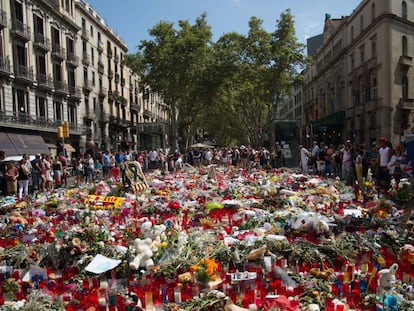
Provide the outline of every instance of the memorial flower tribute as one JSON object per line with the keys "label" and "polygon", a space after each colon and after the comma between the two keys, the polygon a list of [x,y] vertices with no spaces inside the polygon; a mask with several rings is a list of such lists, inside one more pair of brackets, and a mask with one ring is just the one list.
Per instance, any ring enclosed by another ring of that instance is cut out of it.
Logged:
{"label": "memorial flower tribute", "polygon": [[[189,167],[174,174],[146,173],[149,187],[140,193],[122,190],[115,184],[116,192],[106,193],[111,186],[103,184],[63,190],[37,196],[19,207],[9,199],[4,201],[5,207],[1,209],[0,256],[2,263],[0,271],[0,310],[129,310],[195,310],[239,310],[257,308],[265,310],[310,310],[316,306],[321,310],[376,310],[380,304],[385,310],[411,310],[414,298],[414,228],[413,209],[402,199],[412,195],[412,187],[404,188],[404,194],[395,188],[375,199],[368,199],[367,195],[358,196],[353,187],[347,187],[339,181],[304,175],[287,169],[270,171],[256,170],[248,171],[216,167],[215,178],[209,178],[209,171]],[[136,256],[136,239],[146,240],[151,251],[146,253],[144,258],[153,264],[133,270],[129,266]],[[391,290],[386,293],[378,292],[380,271],[391,267],[394,263],[398,265]],[[375,190],[375,184],[370,184],[362,191]],[[201,283],[211,283],[207,290],[201,290]]]}

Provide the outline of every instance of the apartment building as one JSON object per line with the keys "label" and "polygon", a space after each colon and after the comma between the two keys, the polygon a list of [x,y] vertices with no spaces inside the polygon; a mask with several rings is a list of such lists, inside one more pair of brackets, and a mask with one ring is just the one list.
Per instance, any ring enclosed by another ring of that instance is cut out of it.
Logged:
{"label": "apartment building", "polygon": [[337,19],[326,18],[322,45],[312,57],[313,61],[304,74],[303,94],[304,98],[303,109],[304,115],[302,124],[303,132],[310,127],[312,131],[312,137],[327,142],[339,143],[349,139],[358,142],[368,144],[382,136],[387,137],[393,144],[404,140],[405,135],[411,133],[413,128],[414,90],[412,86],[414,79],[413,66],[414,42],[414,3],[409,1],[383,0],[363,0],[351,15]]}
{"label": "apartment building", "polygon": [[[169,113],[161,97],[147,88],[141,87],[139,77],[122,63],[128,49],[125,43],[106,23],[104,19],[84,0],[0,0],[0,147],[9,155],[33,154],[41,152],[55,154],[64,149],[70,155],[75,152],[95,152],[106,149],[117,150],[136,150],[145,147],[165,147],[168,141],[169,125]],[[69,125],[69,136],[64,139],[58,137],[56,129],[64,123]]]}

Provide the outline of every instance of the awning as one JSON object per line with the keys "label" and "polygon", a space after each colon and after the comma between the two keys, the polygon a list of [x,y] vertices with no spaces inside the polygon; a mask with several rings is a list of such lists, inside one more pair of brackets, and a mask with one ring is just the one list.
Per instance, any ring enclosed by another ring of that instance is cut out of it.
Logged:
{"label": "awning", "polygon": [[14,146],[10,140],[6,132],[0,132],[0,150],[2,150],[5,152],[5,156],[7,157],[9,156],[16,155],[16,150]]}
{"label": "awning", "polygon": [[47,145],[49,149],[57,149],[57,148],[56,144],[47,143],[46,145]]}
{"label": "awning", "polygon": [[338,111],[327,116],[314,121],[313,122],[314,129],[320,126],[341,125],[343,125],[345,121],[345,111]]}
{"label": "awning", "polygon": [[[20,156],[24,154],[33,155],[40,153],[49,153],[49,149],[47,145],[43,139],[40,135],[20,134],[16,133],[2,132],[0,136],[1,141],[1,149],[5,150],[7,156]],[[6,136],[10,142],[7,144]]]}
{"label": "awning", "polygon": [[74,152],[77,150],[70,144],[66,144],[65,142],[65,148],[66,152]]}

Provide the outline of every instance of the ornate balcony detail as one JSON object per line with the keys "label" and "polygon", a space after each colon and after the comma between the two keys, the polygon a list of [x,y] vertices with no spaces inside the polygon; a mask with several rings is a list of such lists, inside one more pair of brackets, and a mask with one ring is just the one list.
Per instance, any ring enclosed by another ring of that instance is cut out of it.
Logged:
{"label": "ornate balcony detail", "polygon": [[111,48],[108,48],[107,51],[107,56],[108,58],[112,58],[113,57],[113,53]]}
{"label": "ornate balcony detail", "polygon": [[15,74],[15,78],[27,83],[31,84],[34,82],[34,78],[33,69],[31,68],[29,68],[23,65],[19,65],[15,68],[14,72]]}
{"label": "ornate balcony detail", "polygon": [[53,90],[54,86],[53,79],[51,75],[41,74],[37,74],[37,80],[38,88],[41,88],[49,91]]}
{"label": "ornate balcony detail", "polygon": [[68,85],[65,81],[61,81],[55,80],[54,83],[55,93],[58,94],[65,96],[70,95]]}
{"label": "ornate balcony detail", "polygon": [[28,41],[31,39],[31,32],[30,27],[29,27],[23,22],[15,18],[13,18],[11,22],[12,26],[11,31],[12,34],[19,37],[25,41],[27,42]]}
{"label": "ornate balcony detail", "polygon": [[74,53],[68,52],[67,54],[67,58],[66,60],[68,64],[73,66],[76,67],[79,65],[79,59]]}
{"label": "ornate balcony detail", "polygon": [[119,55],[115,55],[114,58],[114,63],[117,64],[119,63]]}
{"label": "ornate balcony detail", "polygon": [[92,91],[93,87],[93,84],[91,80],[84,80],[83,86],[83,90],[87,92],[88,92]]}
{"label": "ornate balcony detail", "polygon": [[82,61],[83,65],[88,66],[90,65],[90,58],[89,54],[88,54],[85,52],[84,52],[82,57]]}
{"label": "ornate balcony detail", "polygon": [[115,83],[119,83],[120,77],[119,73],[115,73],[115,80],[114,78]]}
{"label": "ornate balcony detail", "polygon": [[140,110],[140,105],[136,103],[131,103],[130,106],[130,110],[138,113]]}
{"label": "ornate balcony detail", "polygon": [[0,28],[6,28],[8,27],[7,14],[4,10],[0,10]]}
{"label": "ornate balcony detail", "polygon": [[102,40],[99,40],[97,45],[97,49],[99,52],[103,52],[104,50],[104,44]]}
{"label": "ornate balcony detail", "polygon": [[399,63],[401,67],[406,68],[408,68],[412,66],[413,62],[413,58],[411,56],[405,55],[401,55],[399,59]]}
{"label": "ornate balcony detail", "polygon": [[54,44],[52,47],[52,57],[54,57],[58,59],[63,60],[66,58],[66,53],[64,48],[59,44]]}
{"label": "ornate balcony detail", "polygon": [[11,75],[11,70],[10,61],[8,57],[5,58],[1,57],[0,58],[0,76],[9,78],[8,77]]}
{"label": "ornate balcony detail", "polygon": [[51,43],[50,39],[46,38],[43,34],[39,33],[35,33],[34,35],[34,39],[33,43],[34,47],[35,47],[44,51],[45,52],[46,52],[50,51],[51,47]]}
{"label": "ornate balcony detail", "polygon": [[74,98],[76,100],[81,100],[82,98],[82,93],[80,87],[73,86],[69,86],[69,91],[71,98]]}
{"label": "ornate balcony detail", "polygon": [[104,65],[101,60],[100,62],[99,60],[98,65],[98,73],[103,74],[104,72]]}
{"label": "ornate balcony detail", "polygon": [[113,79],[114,75],[114,74],[113,70],[109,70],[108,73],[108,79],[111,80]]}
{"label": "ornate balcony detail", "polygon": [[89,39],[89,32],[86,28],[82,27],[81,38],[86,41],[90,40]]}
{"label": "ornate balcony detail", "polygon": [[104,87],[100,87],[99,90],[99,95],[101,98],[105,98],[107,95],[107,89]]}

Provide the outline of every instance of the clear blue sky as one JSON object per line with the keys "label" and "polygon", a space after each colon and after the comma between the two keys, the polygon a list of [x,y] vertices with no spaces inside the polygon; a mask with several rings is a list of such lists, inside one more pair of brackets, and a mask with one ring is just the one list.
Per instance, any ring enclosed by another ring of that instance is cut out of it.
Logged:
{"label": "clear blue sky", "polygon": [[108,26],[114,30],[127,44],[130,53],[134,53],[138,44],[144,39],[149,39],[148,30],[161,20],[172,22],[178,30],[177,21],[182,20],[188,20],[192,25],[195,19],[203,13],[207,13],[207,21],[212,29],[214,42],[224,33],[235,31],[241,34],[246,34],[248,30],[248,22],[251,16],[255,16],[263,20],[263,27],[270,32],[274,30],[281,13],[289,7],[295,20],[296,36],[300,42],[305,43],[307,38],[317,35],[323,32],[325,13],[329,13],[332,18],[340,18],[350,14],[363,0],[86,0],[105,20]]}

